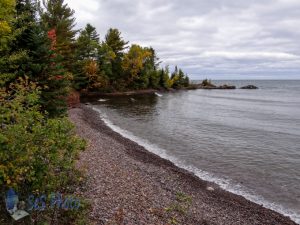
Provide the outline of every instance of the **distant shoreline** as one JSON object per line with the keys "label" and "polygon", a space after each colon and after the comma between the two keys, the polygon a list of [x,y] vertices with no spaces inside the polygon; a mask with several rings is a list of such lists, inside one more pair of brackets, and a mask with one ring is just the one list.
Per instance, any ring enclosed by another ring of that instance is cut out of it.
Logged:
{"label": "distant shoreline", "polygon": [[163,159],[130,140],[113,131],[103,123],[97,112],[81,104],[81,107],[68,110],[71,120],[77,125],[77,133],[89,141],[89,148],[82,153],[78,164],[79,168],[86,170],[87,178],[87,186],[80,189],[80,194],[91,200],[93,209],[89,218],[96,221],[104,220],[108,221],[112,220],[120,208],[122,208],[125,220],[131,224],[163,224],[169,221],[170,213],[164,210],[176,200],[176,193],[181,192],[192,197],[192,203],[188,211],[183,214],[173,212],[179,224],[252,224],[297,225],[292,221],[283,215],[247,200],[243,197],[224,191],[214,184],[200,179],[191,173],[176,166],[170,161]]}
{"label": "distant shoreline", "polygon": [[80,92],[80,96],[83,98],[104,97],[124,96],[141,95],[146,95],[158,93],[169,93],[181,91],[192,90],[202,89],[203,90],[224,90],[245,89],[259,89],[255,86],[250,84],[237,88],[236,86],[230,85],[229,85],[225,83],[221,85],[217,86],[213,84],[209,84],[205,86],[204,86],[200,83],[194,83],[192,84],[191,84],[187,87],[183,87],[176,89],[171,88],[167,89],[162,89],[164,88],[158,89],[150,89],[132,90],[124,91],[104,92],[94,92],[90,91]]}

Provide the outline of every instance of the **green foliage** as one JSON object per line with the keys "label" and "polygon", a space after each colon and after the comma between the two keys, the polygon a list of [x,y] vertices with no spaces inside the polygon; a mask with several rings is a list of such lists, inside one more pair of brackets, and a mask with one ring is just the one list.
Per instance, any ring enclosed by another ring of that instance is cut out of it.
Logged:
{"label": "green foliage", "polygon": [[[95,28],[88,23],[76,39],[74,11],[62,0],[43,0],[43,7],[35,0],[0,0],[0,186],[1,192],[12,186],[21,194],[40,193],[58,190],[67,193],[77,174],[74,168],[74,162],[78,152],[84,148],[85,142],[77,137],[74,132],[74,127],[66,117],[66,98],[70,89],[74,87],[78,90],[97,91],[116,91],[132,89],[157,88],[181,88],[189,85],[189,80],[182,70],[176,67],[170,79],[169,67],[159,68],[160,62],[153,48],[134,45],[127,51],[128,42],[124,41],[119,30],[110,28],[101,43]],[[72,217],[72,220],[60,220],[60,224],[76,223],[75,219],[84,218],[78,223],[87,224],[82,213],[75,214],[71,212],[60,212],[60,216]],[[170,213],[179,212],[186,209],[187,199],[178,195],[177,201]],[[47,224],[52,219],[46,212],[45,216],[47,223],[39,219],[33,218],[36,223]],[[176,218],[173,214],[172,223],[176,224]]]}
{"label": "green foliage", "polygon": [[[0,145],[0,187],[2,194],[8,187],[14,187],[20,194],[39,193],[45,193],[58,190],[65,193],[70,191],[70,187],[73,183],[77,173],[74,168],[75,159],[79,151],[84,148],[85,142],[75,135],[74,127],[64,115],[66,115],[66,103],[65,99],[73,77],[71,73],[73,66],[74,51],[74,41],[75,37],[73,11],[60,1],[47,1],[45,11],[41,13],[42,23],[37,13],[38,6],[34,0],[17,0],[17,2],[9,0],[0,0],[0,7]],[[73,216],[72,223],[75,224],[75,220],[80,214],[75,216],[70,213],[60,213],[60,215]],[[69,224],[60,220],[61,224]],[[50,216],[45,212],[45,218]],[[41,222],[34,217],[35,222]],[[92,32],[92,39],[96,38]],[[4,208],[0,205],[0,212]]]}
{"label": "green foliage", "polygon": [[15,1],[13,0],[1,0],[0,3],[0,50],[4,50],[7,45],[8,40],[11,39],[11,30],[12,32],[11,26],[11,22],[13,18],[15,7]]}
{"label": "green foliage", "polygon": [[98,56],[97,60],[100,68],[103,73],[104,74],[108,77],[112,77],[113,75],[113,63],[116,58],[116,55],[112,48],[106,43],[104,42],[102,42],[98,49]]}
{"label": "green foliage", "polygon": [[0,88],[6,85],[13,80],[16,76],[16,71],[19,67],[20,62],[22,62],[27,56],[26,52],[20,49],[12,49],[12,44],[20,34],[22,31],[22,29],[14,29],[15,15],[15,6],[16,2],[9,0],[1,0],[0,5]]}
{"label": "green foliage", "polygon": [[[93,26],[88,24],[80,34],[77,40],[77,59],[75,75],[74,86],[77,90],[91,90],[95,91],[112,90],[122,91],[135,89],[134,90],[150,88],[161,89],[175,88],[178,89],[189,86],[189,78],[185,75],[181,69],[176,68],[170,80],[170,75],[169,68],[161,69],[159,67],[160,63],[155,51],[152,47],[144,47],[134,44],[126,52],[128,42],[124,41],[119,30],[110,28],[105,37],[105,41],[99,44],[99,36]],[[97,60],[97,69],[95,63],[91,63],[90,60]]]}
{"label": "green foliage", "polygon": [[44,86],[43,87],[41,95],[41,100],[42,108],[49,113],[49,117],[53,117],[66,116],[67,107],[66,98],[69,92],[70,88],[70,81],[72,78],[72,74],[66,72],[58,55],[57,57],[51,59],[50,67],[47,67],[47,73],[45,73],[46,76],[40,80],[39,84]]}
{"label": "green foliage", "polygon": [[160,86],[166,89],[167,89],[171,87],[172,87],[172,81],[169,76],[169,67],[167,66],[166,65],[165,69],[161,69],[160,72]]}
{"label": "green foliage", "polygon": [[85,62],[84,71],[85,74],[88,80],[87,87],[88,90],[98,90],[105,89],[108,85],[108,81],[107,77],[103,74],[101,72],[99,69],[99,67],[97,61],[90,59]]}
{"label": "green foliage", "polygon": [[13,187],[20,191],[24,189],[27,191],[36,191],[55,190],[62,187],[66,183],[73,170],[74,161],[78,151],[84,148],[85,143],[74,135],[73,126],[66,118],[52,119],[48,119],[41,111],[39,103],[39,97],[40,91],[34,83],[28,81],[28,79],[21,79],[15,84],[11,84],[10,90],[5,89],[1,89],[0,94],[0,149],[0,184],[2,188]]}
{"label": "green foliage", "polygon": [[175,70],[172,74],[171,78],[172,82],[172,88],[179,89],[184,87],[188,87],[189,85],[189,79],[187,75],[186,76],[180,68],[179,71],[177,66],[176,65]]}
{"label": "green foliage", "polygon": [[205,79],[202,81],[202,85],[205,86],[211,86],[212,84],[211,80]]}
{"label": "green foliage", "polygon": [[0,86],[9,86],[9,83],[14,82],[19,77],[29,76],[31,80],[39,82],[41,77],[45,77],[44,72],[46,67],[49,63],[49,55],[50,44],[49,40],[46,36],[36,18],[37,9],[37,5],[34,1],[28,0],[18,0],[16,5],[15,16],[14,14],[15,19],[11,23],[13,34],[10,41],[6,47],[6,51],[2,51],[2,56],[0,59],[0,66],[1,80]]}
{"label": "green foliage", "polygon": [[163,71],[156,70],[152,70],[149,74],[149,87],[152,88],[157,89],[163,86],[160,85],[161,77],[161,73],[163,73]]}
{"label": "green foliage", "polygon": [[20,51],[26,52],[26,57],[23,57],[23,60],[18,63],[17,73],[17,77],[24,76],[24,75],[28,76],[33,80],[38,81],[40,75],[44,72],[45,68],[49,62],[46,58],[49,56],[50,42],[42,28],[41,24],[39,23],[37,14],[38,10],[38,4],[33,0],[17,0],[16,11],[16,16],[17,18],[14,24],[14,30],[21,30],[21,33],[15,39],[11,46],[12,49],[16,49]]}
{"label": "green foliage", "polygon": [[105,41],[106,45],[110,47],[115,56],[113,60],[111,61],[112,67],[112,72],[109,76],[110,81],[113,86],[117,87],[119,86],[118,82],[124,82],[123,76],[122,63],[124,52],[124,51],[127,47],[128,42],[124,41],[122,37],[121,36],[121,32],[117,29],[110,28],[107,33],[105,37]]}
{"label": "green foliage", "polygon": [[178,223],[177,219],[179,215],[183,215],[187,214],[191,206],[192,202],[192,197],[186,194],[181,192],[177,192],[176,195],[176,201],[173,202],[169,207],[165,208],[165,211],[168,213],[169,221],[170,224],[178,224]]}
{"label": "green foliage", "polygon": [[16,19],[12,23],[13,34],[11,40],[7,46],[0,59],[0,73],[1,75],[0,86],[4,86],[9,87],[10,83],[15,81],[19,77],[29,76],[32,81],[36,81],[42,87],[40,103],[42,104],[43,109],[47,110],[51,117],[64,114],[66,111],[66,104],[64,98],[61,96],[66,96],[69,84],[68,78],[65,70],[62,66],[62,57],[56,53],[56,50],[51,50],[51,45],[54,47],[39,23],[36,18],[37,6],[34,1],[26,0],[18,0],[16,6],[15,15]]}
{"label": "green foliage", "polygon": [[124,41],[122,37],[121,36],[121,32],[117,29],[110,28],[107,33],[105,37],[105,43],[109,46],[110,46],[113,51],[116,55],[118,57],[122,56],[124,51],[127,47],[128,42]]}
{"label": "green foliage", "polygon": [[146,63],[150,58],[152,53],[146,48],[144,48],[138,45],[132,45],[129,50],[124,56],[123,62],[122,63],[122,67],[127,76],[126,75],[127,80],[127,84],[130,85],[135,88],[143,88],[148,86],[148,80],[149,82],[147,71],[144,70]]}
{"label": "green foliage", "polygon": [[45,10],[42,8],[40,9],[41,13],[40,14],[43,26],[45,31],[47,32],[54,29],[56,32],[56,46],[57,50],[63,59],[63,65],[68,72],[72,72],[74,68],[75,56],[75,36],[78,31],[74,29],[75,25],[74,11],[68,5],[64,3],[64,0],[44,0],[43,2]]}
{"label": "green foliage", "polygon": [[76,55],[78,59],[89,59],[93,58],[93,59],[97,57],[97,51],[99,47],[99,36],[96,31],[95,27],[94,27],[89,24],[87,24],[84,30],[81,31],[76,43]]}
{"label": "green foliage", "polygon": [[88,85],[90,84],[89,79],[90,75],[87,74],[86,71],[87,64],[89,60],[93,60],[97,59],[98,55],[99,43],[99,36],[97,33],[95,28],[89,24],[87,24],[84,30],[81,31],[79,36],[76,42],[76,60],[75,68],[73,71],[74,75],[74,79],[73,84],[74,88],[78,90],[85,89],[89,89]]}

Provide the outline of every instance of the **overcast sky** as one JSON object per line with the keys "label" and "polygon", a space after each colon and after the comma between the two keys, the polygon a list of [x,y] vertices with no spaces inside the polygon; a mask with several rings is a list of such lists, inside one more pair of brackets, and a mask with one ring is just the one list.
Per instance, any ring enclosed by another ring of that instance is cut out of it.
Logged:
{"label": "overcast sky", "polygon": [[125,40],[145,46],[151,46],[156,50],[159,57],[164,63],[171,66],[178,65],[193,78],[230,79],[300,79],[300,0],[161,0],[66,0],[70,7],[76,11],[77,28],[83,28],[88,22],[96,27],[102,40],[107,30],[111,27],[120,29]]}

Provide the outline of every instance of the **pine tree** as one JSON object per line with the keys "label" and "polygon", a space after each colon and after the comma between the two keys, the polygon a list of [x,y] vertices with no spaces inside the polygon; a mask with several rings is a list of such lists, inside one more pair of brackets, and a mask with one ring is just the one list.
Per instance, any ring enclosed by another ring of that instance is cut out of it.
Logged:
{"label": "pine tree", "polygon": [[102,42],[99,47],[98,50],[98,58],[97,60],[100,68],[103,74],[104,74],[108,77],[113,77],[113,63],[116,57],[115,53],[114,52],[111,47],[104,42]]}
{"label": "pine tree", "polygon": [[119,57],[123,56],[124,52],[124,51],[127,47],[128,42],[125,42],[121,36],[121,32],[117,29],[110,28],[107,33],[105,37],[105,41],[107,45],[111,47],[113,51],[116,55],[118,57]]}
{"label": "pine tree", "polygon": [[99,35],[96,30],[96,28],[92,26],[92,25],[88,23],[85,28],[85,30],[87,34],[90,38],[92,40],[96,42],[99,42],[100,38],[99,40]]}
{"label": "pine tree", "polygon": [[186,77],[186,76],[182,70],[183,69],[178,69],[177,65],[175,68],[175,70],[172,74],[171,78],[172,82],[172,88],[178,89],[188,86],[188,84],[186,84],[187,81],[185,77]]}
{"label": "pine tree", "polygon": [[97,33],[96,28],[92,26],[89,24],[87,24],[84,30],[81,31],[76,43],[76,54],[78,59],[80,60],[85,59],[89,59],[93,58],[94,60],[97,56],[97,52],[99,47],[99,36]]}
{"label": "pine tree", "polygon": [[42,101],[42,105],[43,109],[47,111],[50,117],[54,117],[65,116],[67,108],[66,101],[66,97],[68,93],[70,85],[70,74],[65,69],[63,65],[63,59],[59,52],[56,48],[56,32],[54,29],[50,31],[47,34],[50,41],[51,41],[51,45],[48,52],[48,61],[47,59],[48,64],[45,71],[39,79],[39,83],[43,88],[41,95]]}
{"label": "pine tree", "polygon": [[171,87],[172,85],[169,75],[169,67],[167,66],[166,65],[165,69],[161,69],[160,76],[160,82],[159,82],[161,87],[167,89]]}
{"label": "pine tree", "polygon": [[156,54],[155,50],[151,47],[149,48],[144,48],[150,53],[149,57],[147,57],[144,63],[145,64],[142,73],[143,76],[145,81],[144,88],[147,83],[148,83],[148,87],[151,88],[159,88],[160,74],[159,70],[158,72],[159,63],[160,65],[159,59]]}
{"label": "pine tree", "polygon": [[175,69],[171,76],[171,79],[174,79],[178,74],[178,68],[176,64]]}
{"label": "pine tree", "polygon": [[33,80],[38,81],[45,68],[47,64],[47,60],[50,43],[37,18],[37,4],[35,0],[17,0],[16,9],[16,21],[14,24],[14,30],[21,30],[20,34],[16,38],[13,43],[12,48],[19,51],[23,51],[27,53],[26,57],[24,57],[22,61],[18,63],[19,67],[17,71],[17,76],[29,76]]}
{"label": "pine tree", "polygon": [[88,88],[89,78],[85,68],[89,65],[92,65],[90,60],[94,61],[98,58],[99,40],[99,36],[97,33],[96,28],[92,26],[89,24],[87,24],[84,30],[81,31],[79,36],[76,42],[76,59],[75,68],[73,71],[74,76],[74,80],[73,85],[75,89],[79,90]]}
{"label": "pine tree", "polygon": [[186,87],[189,87],[190,83],[189,77],[186,75],[185,75],[183,84],[185,88]]}
{"label": "pine tree", "polygon": [[28,49],[28,45],[30,42],[29,38],[30,38],[32,30],[33,27],[36,26],[36,14],[37,10],[36,6],[37,6],[35,2],[31,0],[17,0],[15,10],[16,8],[16,19],[13,26],[15,30],[20,29],[22,29],[22,31],[14,41],[14,43],[13,47],[15,48]]}
{"label": "pine tree", "polygon": [[159,59],[156,54],[155,50],[151,47],[150,48],[146,48],[151,54],[152,55],[148,58],[147,62],[144,63],[148,65],[146,66],[148,70],[152,71],[152,70],[156,71],[158,68],[161,62],[159,62]]}
{"label": "pine tree", "polygon": [[72,73],[76,70],[75,40],[75,36],[78,31],[74,29],[75,25],[74,10],[70,9],[67,4],[64,3],[64,0],[43,0],[44,9],[40,8],[40,14],[43,27],[48,34],[49,39],[51,39],[51,45],[48,57],[51,61],[46,70],[45,78],[43,79],[44,83],[48,88],[42,92],[43,105],[50,115],[51,116],[56,116],[65,115],[66,109],[66,97],[71,85],[70,80],[74,79]]}
{"label": "pine tree", "polygon": [[150,72],[149,73],[149,88],[153,88],[156,89],[160,88],[161,72],[160,70],[154,70]]}
{"label": "pine tree", "polygon": [[65,68],[66,68],[68,72],[72,72],[74,68],[75,54],[75,36],[78,31],[74,29],[75,25],[74,10],[70,9],[68,5],[64,3],[64,0],[45,0],[43,2],[45,10],[41,9],[41,17],[42,21],[45,31],[49,31],[54,29],[56,32],[56,46],[57,50],[63,58],[63,64]]}
{"label": "pine tree", "polygon": [[178,81],[179,79],[178,86],[180,88],[184,87],[185,78],[185,74],[183,73],[182,69],[179,69],[178,76]]}
{"label": "pine tree", "polygon": [[121,82],[124,82],[124,78],[122,77],[123,73],[122,66],[122,62],[124,54],[124,51],[127,47],[128,42],[124,41],[122,37],[121,38],[121,33],[118,29],[114,29],[110,28],[107,33],[105,37],[105,43],[111,48],[115,55],[116,56],[112,62],[112,73],[110,77],[108,78],[111,80],[111,84],[115,86],[116,86],[116,88],[120,88],[121,87],[117,87],[121,84]]}

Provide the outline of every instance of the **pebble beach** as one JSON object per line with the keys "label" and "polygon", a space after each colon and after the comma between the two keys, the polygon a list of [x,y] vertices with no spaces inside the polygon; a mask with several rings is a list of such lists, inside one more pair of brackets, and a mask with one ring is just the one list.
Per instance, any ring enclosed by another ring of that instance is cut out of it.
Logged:
{"label": "pebble beach", "polygon": [[168,224],[215,225],[297,225],[287,217],[248,200],[241,196],[223,190],[213,183],[202,180],[186,170],[177,167],[171,162],[148,151],[143,147],[115,132],[105,125],[99,114],[86,105],[81,105],[69,110],[69,117],[76,126],[76,131],[78,135],[87,140],[88,146],[86,150],[80,154],[77,166],[86,175],[86,180],[83,186],[77,188],[77,194],[89,200],[91,207],[89,217],[92,224],[131,224],[164,225]]}

